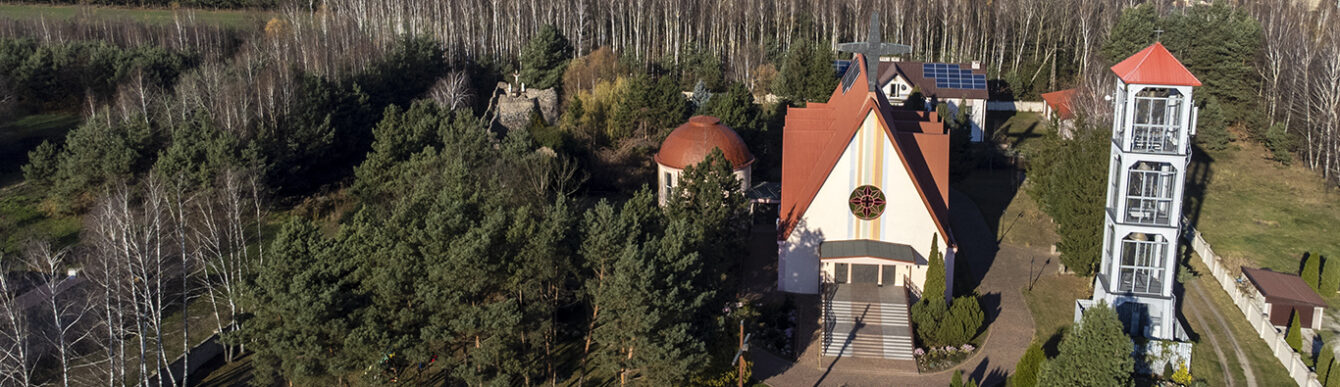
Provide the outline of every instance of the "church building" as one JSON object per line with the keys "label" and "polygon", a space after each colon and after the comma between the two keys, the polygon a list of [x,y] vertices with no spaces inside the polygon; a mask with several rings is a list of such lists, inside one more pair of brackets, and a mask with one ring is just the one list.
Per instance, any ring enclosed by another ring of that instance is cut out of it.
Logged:
{"label": "church building", "polygon": [[827,103],[809,103],[807,107],[788,110],[784,129],[778,239],[779,258],[778,285],[781,291],[816,295],[821,289],[821,283],[868,283],[886,287],[905,286],[915,294],[924,286],[932,244],[944,255],[947,294],[952,285],[956,247],[948,216],[949,135],[942,120],[933,112],[912,111],[892,106],[879,84],[877,75],[880,45],[876,29],[870,42],[843,44],[869,48],[843,49],[857,53]]}

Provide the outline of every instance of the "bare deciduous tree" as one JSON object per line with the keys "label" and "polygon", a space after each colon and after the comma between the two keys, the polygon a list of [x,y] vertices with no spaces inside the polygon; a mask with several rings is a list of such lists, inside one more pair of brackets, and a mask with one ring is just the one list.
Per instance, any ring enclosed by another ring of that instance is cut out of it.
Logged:
{"label": "bare deciduous tree", "polygon": [[[18,302],[17,288],[11,281],[9,268],[0,266],[0,385],[12,385],[25,386],[32,385],[32,378],[34,369],[31,357],[32,337],[29,326],[26,309]],[[3,254],[0,254],[0,262],[4,262]]]}

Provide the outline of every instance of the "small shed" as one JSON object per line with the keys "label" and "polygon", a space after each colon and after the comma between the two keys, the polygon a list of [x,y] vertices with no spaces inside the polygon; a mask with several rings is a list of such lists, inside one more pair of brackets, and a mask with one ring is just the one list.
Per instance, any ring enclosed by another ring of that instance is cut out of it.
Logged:
{"label": "small shed", "polygon": [[1263,309],[1267,315],[1267,319],[1275,326],[1289,326],[1290,311],[1296,311],[1300,319],[1300,326],[1313,329],[1320,329],[1323,310],[1326,305],[1325,301],[1297,275],[1274,272],[1267,269],[1243,268],[1242,272],[1257,290],[1264,304]]}

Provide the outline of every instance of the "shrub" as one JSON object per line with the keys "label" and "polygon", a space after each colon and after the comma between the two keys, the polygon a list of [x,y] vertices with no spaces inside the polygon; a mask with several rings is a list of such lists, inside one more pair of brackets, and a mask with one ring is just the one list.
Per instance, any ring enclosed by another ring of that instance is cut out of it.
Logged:
{"label": "shrub", "polygon": [[[1317,356],[1317,360],[1315,364],[1315,371],[1317,375],[1318,381],[1324,385],[1328,385],[1328,379],[1335,370],[1333,365],[1334,363],[1334,350],[1330,342],[1323,340],[1323,345]],[[1340,377],[1336,377],[1337,380],[1340,381]]]}
{"label": "shrub", "polygon": [[1277,123],[1269,128],[1266,133],[1266,146],[1272,152],[1271,159],[1284,165],[1289,165],[1292,160],[1291,154],[1292,144],[1292,139],[1285,129],[1283,123]]}
{"label": "shrub", "polygon": [[1010,385],[1017,387],[1033,387],[1037,385],[1039,374],[1042,364],[1046,359],[1045,354],[1040,343],[1035,341],[1030,345],[1017,365],[1013,376]]}
{"label": "shrub", "polygon": [[1320,282],[1322,258],[1317,255],[1309,255],[1304,257],[1303,267],[1298,275],[1315,291],[1320,292]]}
{"label": "shrub", "polygon": [[1176,372],[1172,375],[1171,380],[1175,383],[1181,385],[1189,385],[1192,380],[1192,376],[1189,372],[1189,368],[1185,362],[1182,362],[1177,368]]}
{"label": "shrub", "polygon": [[1067,386],[1088,385],[1105,382],[1110,385],[1129,385],[1133,382],[1131,376],[1134,369],[1134,360],[1131,355],[1134,347],[1130,339],[1123,331],[1123,327],[1115,311],[1103,302],[1085,311],[1080,322],[1067,332],[1059,347],[1060,353],[1054,360],[1046,364],[1039,380],[1039,385],[1052,386]]}
{"label": "shrub", "polygon": [[1321,256],[1320,259],[1323,263],[1321,283],[1319,291],[1323,296],[1327,294],[1336,292],[1340,287],[1340,259],[1333,263],[1329,261],[1329,257]]}
{"label": "shrub", "polygon": [[962,379],[963,379],[962,374],[962,370],[955,370],[955,371],[952,377],[951,384],[949,384],[953,387],[961,387],[964,385]]}
{"label": "shrub", "polygon": [[984,314],[975,295],[956,297],[949,311],[947,320],[939,325],[940,338],[943,343],[949,345],[960,345],[967,342],[973,338],[981,327],[984,318]]}
{"label": "shrub", "polygon": [[969,342],[980,329],[984,319],[984,314],[975,295],[970,295],[956,298],[951,307],[946,305],[944,301],[933,298],[925,298],[913,305],[911,318],[915,325],[918,338],[922,344],[934,347],[945,346],[961,346]]}
{"label": "shrub", "polygon": [[1302,352],[1302,345],[1301,328],[1298,314],[1296,310],[1291,310],[1289,327],[1285,338],[1287,342],[1294,351],[1301,354]]}

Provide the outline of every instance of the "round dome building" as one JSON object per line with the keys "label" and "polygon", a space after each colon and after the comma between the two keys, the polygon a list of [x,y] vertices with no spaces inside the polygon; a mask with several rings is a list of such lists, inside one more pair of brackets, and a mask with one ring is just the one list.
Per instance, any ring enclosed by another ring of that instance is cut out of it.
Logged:
{"label": "round dome building", "polygon": [[720,149],[731,165],[735,175],[741,182],[741,191],[747,191],[751,183],[751,166],[756,159],[739,135],[733,130],[721,124],[719,118],[701,115],[692,117],[684,124],[674,129],[662,143],[659,151],[654,156],[657,166],[659,203],[663,205],[679,181],[684,168],[700,163],[715,149]]}

